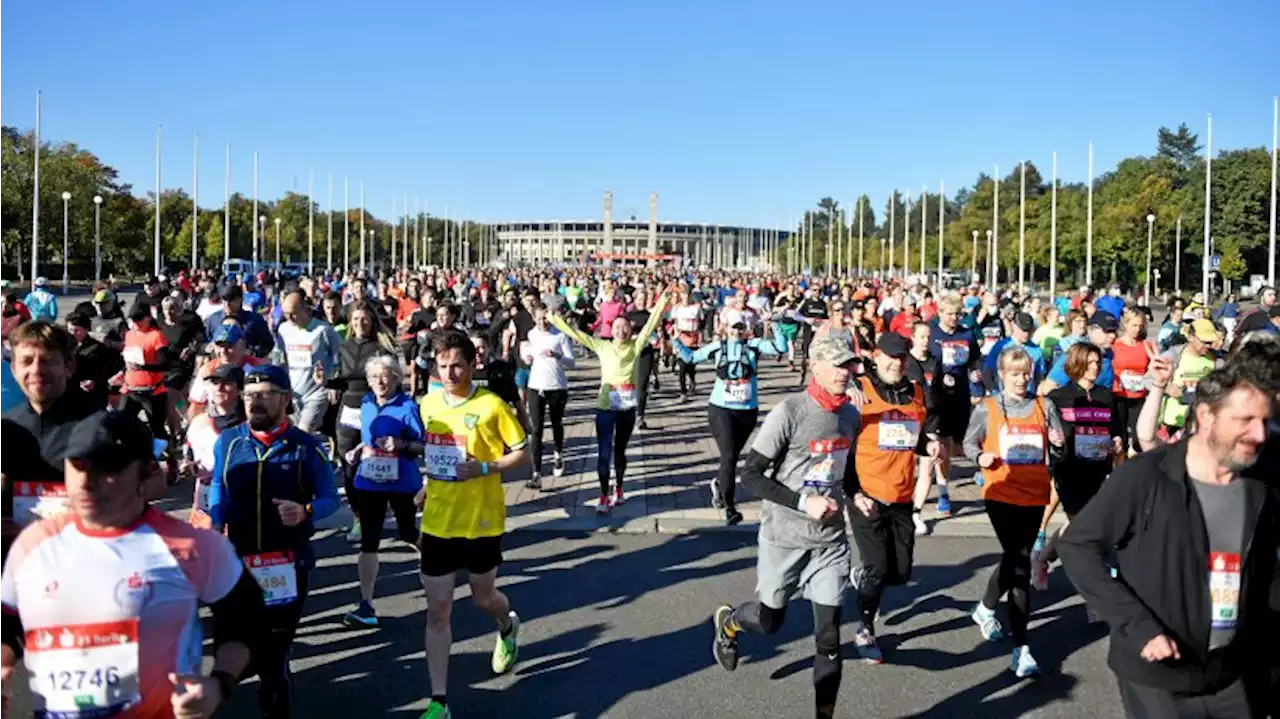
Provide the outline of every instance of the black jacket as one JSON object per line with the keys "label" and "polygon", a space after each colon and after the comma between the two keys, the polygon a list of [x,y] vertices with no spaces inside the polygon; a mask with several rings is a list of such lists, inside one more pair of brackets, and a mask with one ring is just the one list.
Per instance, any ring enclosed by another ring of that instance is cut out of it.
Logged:
{"label": "black jacket", "polygon": [[[1238,623],[1232,644],[1210,653],[1210,596],[1208,582],[1209,541],[1202,509],[1186,469],[1186,439],[1139,455],[1121,465],[1103,485],[1097,496],[1072,520],[1058,548],[1067,573],[1089,605],[1111,628],[1109,664],[1119,677],[1136,683],[1175,692],[1213,691],[1226,686],[1249,671],[1265,668],[1261,659],[1276,649],[1264,642],[1270,620],[1268,602],[1277,561],[1277,507],[1263,482],[1245,477],[1235,480],[1248,483]],[[1147,642],[1162,633],[1174,639],[1182,658],[1153,663],[1143,660],[1140,653]],[[1114,548],[1120,577],[1112,580],[1105,558]]]}
{"label": "black jacket", "polygon": [[78,345],[74,353],[76,364],[70,383],[77,387],[87,380],[94,384],[86,391],[95,406],[106,407],[109,393],[108,382],[114,375],[124,370],[124,365],[121,350],[113,349],[89,336],[84,342]]}

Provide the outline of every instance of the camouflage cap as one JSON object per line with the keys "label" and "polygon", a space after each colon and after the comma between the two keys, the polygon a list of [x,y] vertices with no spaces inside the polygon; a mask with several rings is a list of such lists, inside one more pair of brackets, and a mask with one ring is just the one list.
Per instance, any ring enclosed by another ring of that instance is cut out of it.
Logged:
{"label": "camouflage cap", "polygon": [[855,355],[847,343],[839,339],[831,337],[820,337],[813,340],[809,350],[810,359],[829,363],[833,365],[841,365],[856,359]]}

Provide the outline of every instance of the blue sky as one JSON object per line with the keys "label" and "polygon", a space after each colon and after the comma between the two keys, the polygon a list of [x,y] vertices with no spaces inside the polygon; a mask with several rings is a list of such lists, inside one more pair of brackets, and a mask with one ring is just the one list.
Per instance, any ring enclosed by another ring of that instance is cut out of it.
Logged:
{"label": "blue sky", "polygon": [[662,219],[731,224],[782,225],[825,194],[847,203],[864,191],[881,207],[891,187],[934,190],[943,179],[950,194],[996,164],[1004,174],[1023,157],[1037,162],[1047,176],[1055,148],[1064,180],[1086,179],[1086,143],[1093,139],[1099,172],[1126,155],[1153,152],[1156,127],[1186,121],[1203,136],[1206,112],[1214,113],[1215,148],[1270,145],[1272,98],[1280,89],[1274,30],[1280,26],[1280,1],[1150,1],[818,2],[649,0],[642,2],[246,2],[211,3],[50,1],[5,4],[0,34],[0,119],[7,125],[32,126],[36,89],[44,90],[44,137],[79,142],[114,165],[139,193],[154,185],[154,127],[164,124],[164,184],[192,187],[192,135],[201,133],[201,204],[221,205],[225,143],[232,143],[232,188],[251,192],[251,152],[259,151],[262,197],[307,188],[308,171],[315,171],[317,200],[324,205],[329,172],[340,208],[342,176],[350,177],[353,206],[361,179],[370,211],[385,216],[406,192],[440,211],[486,220],[598,218],[604,189],[614,190],[616,213],[646,215],[649,190],[658,191]]}

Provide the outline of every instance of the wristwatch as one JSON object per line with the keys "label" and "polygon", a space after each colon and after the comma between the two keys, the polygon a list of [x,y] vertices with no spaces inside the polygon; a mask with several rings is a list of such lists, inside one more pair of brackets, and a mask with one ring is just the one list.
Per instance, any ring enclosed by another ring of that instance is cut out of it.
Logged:
{"label": "wristwatch", "polygon": [[229,672],[219,669],[215,669],[210,672],[209,677],[217,681],[221,698],[220,703],[226,702],[234,692],[235,688],[238,683],[238,679]]}

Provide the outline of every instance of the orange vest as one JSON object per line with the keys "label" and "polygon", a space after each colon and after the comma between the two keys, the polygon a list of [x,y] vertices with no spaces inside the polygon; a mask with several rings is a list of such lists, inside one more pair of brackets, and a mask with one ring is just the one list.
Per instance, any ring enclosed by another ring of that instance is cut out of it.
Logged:
{"label": "orange vest", "polygon": [[892,504],[911,502],[916,480],[916,447],[926,413],[923,391],[918,385],[913,385],[912,403],[905,405],[894,405],[881,398],[868,378],[863,377],[858,380],[868,402],[861,407],[861,427],[856,442],[856,468],[863,493],[880,501]]}
{"label": "orange vest", "polygon": [[1041,400],[1037,398],[1031,415],[1023,419],[1005,416],[997,397],[986,397],[985,400],[988,420],[982,451],[995,455],[996,459],[990,468],[981,470],[984,478],[983,498],[1021,506],[1047,506],[1050,498],[1050,476],[1046,462],[1048,449],[1047,421]]}

